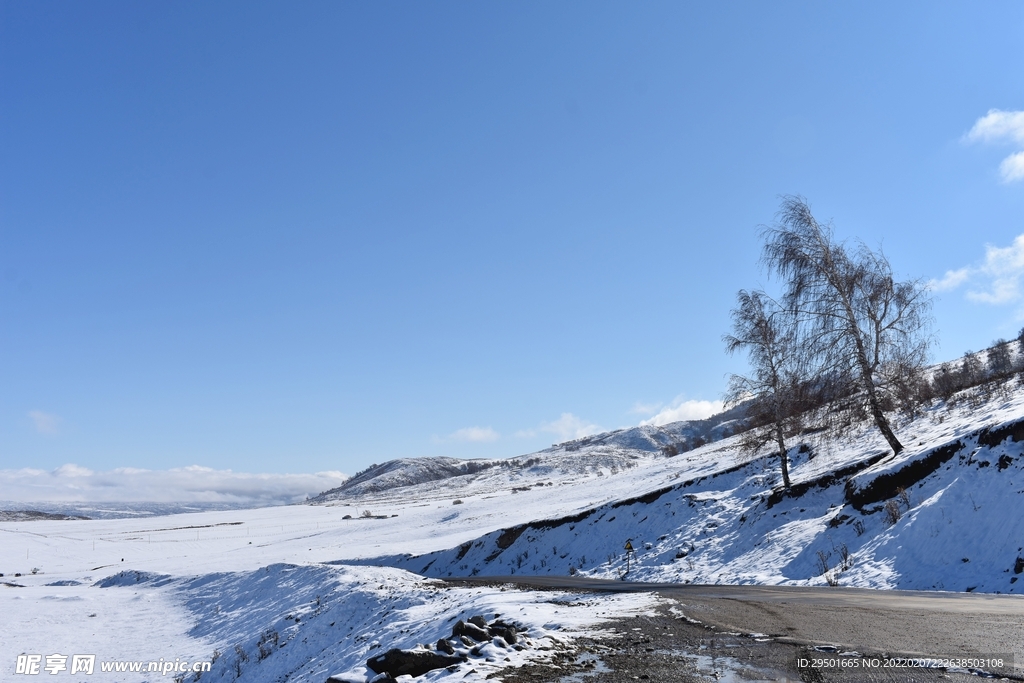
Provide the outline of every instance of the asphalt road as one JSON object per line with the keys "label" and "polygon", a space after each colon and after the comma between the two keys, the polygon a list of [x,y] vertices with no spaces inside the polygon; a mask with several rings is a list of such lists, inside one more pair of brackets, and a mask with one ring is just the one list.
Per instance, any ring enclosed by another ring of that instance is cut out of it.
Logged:
{"label": "asphalt road", "polygon": [[835,587],[749,586],[640,583],[573,577],[514,576],[459,578],[458,583],[512,584],[530,588],[622,592],[655,592],[675,603],[686,616],[725,631],[766,634],[783,643],[832,647],[874,655],[898,655],[933,657],[976,657],[984,655],[1013,655],[1015,668],[1005,667],[999,673],[1021,675],[1024,671],[1024,596],[916,591],[896,591]]}

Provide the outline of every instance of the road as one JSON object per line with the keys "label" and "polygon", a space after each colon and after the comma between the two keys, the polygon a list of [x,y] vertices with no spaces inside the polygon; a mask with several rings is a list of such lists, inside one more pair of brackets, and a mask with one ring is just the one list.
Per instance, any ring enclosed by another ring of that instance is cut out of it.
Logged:
{"label": "road", "polygon": [[1000,674],[1024,674],[1024,596],[914,591],[897,591],[834,587],[690,585],[628,582],[575,577],[512,576],[459,578],[460,583],[512,584],[530,588],[624,592],[656,592],[674,603],[688,617],[726,631],[767,634],[784,643],[836,647],[871,655],[895,654],[933,657],[997,655],[1013,655],[1016,669],[1002,668]]}

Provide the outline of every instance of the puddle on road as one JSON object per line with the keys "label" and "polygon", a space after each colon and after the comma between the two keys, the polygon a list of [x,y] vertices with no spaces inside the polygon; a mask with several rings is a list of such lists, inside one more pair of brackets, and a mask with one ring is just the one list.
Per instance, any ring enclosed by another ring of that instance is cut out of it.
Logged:
{"label": "puddle on road", "polygon": [[577,656],[575,660],[575,665],[586,667],[590,670],[577,672],[573,674],[565,676],[559,679],[558,683],[583,683],[589,678],[602,673],[608,673],[612,671],[597,654],[585,652]]}
{"label": "puddle on road", "polygon": [[[733,657],[721,655],[697,654],[681,650],[656,650],[658,654],[666,655],[685,660],[691,664],[696,674],[718,683],[800,683],[800,679],[791,677],[785,673],[748,665]],[[558,683],[585,683],[588,679],[603,673],[609,673],[613,671],[598,654],[585,652],[576,657],[574,664],[588,669],[558,678]]]}
{"label": "puddle on road", "polygon": [[732,657],[690,653],[676,650],[672,653],[693,662],[697,673],[722,683],[774,683],[780,681],[790,683],[799,683],[800,678],[792,678],[784,673],[752,666]]}

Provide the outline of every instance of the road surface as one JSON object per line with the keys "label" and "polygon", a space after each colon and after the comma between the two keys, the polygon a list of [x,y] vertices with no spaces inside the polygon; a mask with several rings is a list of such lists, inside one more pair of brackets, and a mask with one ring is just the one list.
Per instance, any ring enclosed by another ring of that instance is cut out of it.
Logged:
{"label": "road surface", "polygon": [[766,634],[780,642],[814,646],[831,646],[864,654],[933,657],[976,657],[986,655],[1013,655],[1013,665],[998,670],[1003,674],[1024,675],[1024,596],[916,591],[897,591],[834,587],[700,585],[643,583],[575,577],[513,576],[451,579],[460,583],[511,584],[531,588],[624,592],[655,592],[675,603],[686,616],[725,631]]}

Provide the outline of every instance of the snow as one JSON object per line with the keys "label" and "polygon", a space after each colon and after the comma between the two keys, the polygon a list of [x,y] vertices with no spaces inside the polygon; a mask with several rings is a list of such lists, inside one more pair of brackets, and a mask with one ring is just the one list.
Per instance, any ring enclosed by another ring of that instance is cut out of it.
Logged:
{"label": "snow", "polygon": [[[383,562],[433,576],[578,573],[612,579],[625,572],[624,542],[628,539],[638,551],[629,559],[631,580],[743,584],[825,585],[829,582],[858,587],[1020,593],[1018,557],[1024,557],[1024,444],[1010,437],[985,445],[984,428],[1016,423],[1024,416],[1024,397],[1017,391],[980,405],[934,406],[917,420],[898,426],[909,447],[897,459],[886,455],[883,439],[867,424],[838,442],[810,435],[790,451],[794,495],[779,496],[775,460],[743,458],[730,438],[675,458],[653,458],[604,482],[592,497],[598,505],[566,505],[587,488],[587,482],[576,481],[571,491],[549,494],[544,513],[512,532],[499,530],[439,552],[374,558],[372,562]],[[893,491],[858,508],[848,500],[851,493],[866,496],[889,476],[894,482],[937,452],[953,453],[936,470],[909,481],[903,497]],[[891,500],[901,518],[890,524],[883,505]]]}
{"label": "snow", "polygon": [[[200,680],[273,681],[323,680],[337,673],[352,680],[366,680],[365,659],[386,649],[432,643],[450,632],[454,620],[480,614],[490,619],[499,614],[527,628],[532,647],[519,651],[488,645],[453,676],[461,678],[470,667],[483,676],[500,668],[549,657],[551,650],[581,634],[593,635],[601,620],[634,613],[653,604],[652,596],[576,596],[562,592],[526,592],[495,588],[449,588],[397,568],[336,564],[406,547],[430,552],[491,529],[501,515],[473,513],[474,501],[462,506],[424,504],[415,499],[374,505],[375,518],[362,518],[362,510],[347,506],[293,506],[129,519],[6,522],[0,525],[3,536],[2,580],[21,587],[0,587],[6,623],[18,625],[12,637],[0,641],[0,668],[13,676],[17,654],[97,654],[97,661],[216,661]],[[138,674],[97,673],[89,680],[138,681]],[[432,681],[449,676],[444,670],[427,676]]]}
{"label": "snow", "polygon": [[[490,643],[464,666],[460,679],[471,666],[481,675],[546,657],[546,653],[583,633],[594,635],[592,627],[602,619],[629,615],[654,604],[651,596],[574,596],[561,593],[506,590],[502,588],[451,588],[401,570],[378,567],[273,564],[252,571],[212,573],[182,578],[127,570],[95,583],[70,586],[35,585],[6,591],[3,596],[6,624],[16,624],[0,646],[4,669],[13,675],[17,654],[96,654],[99,660],[212,662],[211,670],[200,677],[204,681],[324,681],[329,675],[360,682],[374,676],[365,667],[366,659],[393,647],[412,648],[450,635],[454,620],[480,614],[490,620],[498,616],[524,626],[526,648],[520,651]],[[136,681],[139,675],[95,672],[96,681]],[[427,678],[440,681],[450,674],[442,669]]]}
{"label": "snow", "polygon": [[[1014,390],[980,403],[938,404],[896,429],[908,447],[897,459],[886,455],[884,440],[866,423],[838,441],[811,434],[793,441],[790,495],[779,491],[775,459],[742,453],[733,436],[669,457],[663,447],[692,437],[722,438],[721,423],[636,428],[583,439],[508,461],[447,461],[433,465],[410,458],[362,474],[356,487],[339,487],[315,504],[118,519],[1,521],[0,602],[9,632],[0,644],[0,670],[12,675],[18,654],[97,654],[97,660],[215,661],[200,681],[324,681],[329,674],[353,681],[367,681],[366,659],[391,648],[430,644],[450,632],[453,622],[476,614],[510,619],[526,628],[532,646],[520,651],[489,644],[456,671],[437,670],[424,678],[478,677],[543,657],[580,634],[599,635],[603,619],[653,608],[654,597],[518,591],[502,587],[452,588],[425,577],[522,574],[583,575],[616,579],[626,571],[625,541],[637,550],[629,559],[632,580],[707,583],[813,585],[1020,593],[1024,551],[1024,441],[1016,441],[1014,422],[1024,419],[1024,393]],[[139,674],[97,673],[91,680],[139,681]],[[375,486],[376,475],[390,477],[389,487]],[[891,488],[896,481],[907,481],[903,496]],[[887,519],[886,505],[897,510],[899,519]]]}

